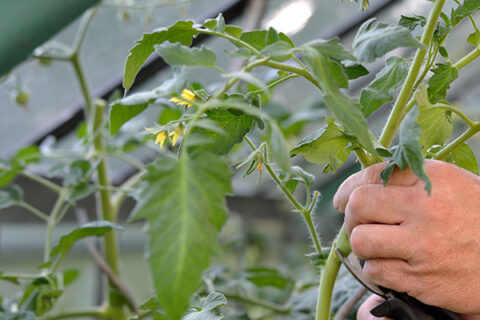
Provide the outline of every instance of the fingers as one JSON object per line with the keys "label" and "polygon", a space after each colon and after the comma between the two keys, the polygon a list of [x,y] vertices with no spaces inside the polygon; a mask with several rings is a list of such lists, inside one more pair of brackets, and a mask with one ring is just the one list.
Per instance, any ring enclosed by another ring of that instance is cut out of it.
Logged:
{"label": "fingers", "polygon": [[361,259],[365,260],[379,258],[390,258],[408,261],[414,256],[416,243],[415,236],[410,233],[407,229],[401,226],[395,225],[367,224],[363,224],[355,227],[350,236],[350,240],[353,252]]}
{"label": "fingers", "polygon": [[357,313],[357,320],[390,320],[390,318],[380,318],[373,316],[370,312],[370,310],[374,308],[376,306],[384,301],[385,300],[381,297],[376,295],[372,295],[367,298],[367,299],[360,307]]}
{"label": "fingers", "polygon": [[[349,200],[350,196],[354,190],[361,186],[368,185],[383,185],[380,176],[380,174],[387,163],[383,163],[375,164],[351,176],[342,183],[334,197],[333,204],[336,210],[343,213]],[[393,172],[389,181],[388,185],[411,186],[418,182],[419,180],[410,169],[402,171],[397,168]]]}
{"label": "fingers", "polygon": [[411,266],[406,261],[398,259],[372,259],[365,261],[363,268],[363,275],[367,281],[373,284],[394,290],[398,292],[408,292],[417,288],[417,284],[412,281],[410,276],[411,272]]}
{"label": "fingers", "polygon": [[354,227],[360,224],[382,223],[383,224],[401,224],[413,209],[417,209],[418,204],[417,195],[414,191],[409,188],[396,186],[367,185],[358,187],[351,193],[345,212],[346,213],[345,222],[346,230],[349,235]]}

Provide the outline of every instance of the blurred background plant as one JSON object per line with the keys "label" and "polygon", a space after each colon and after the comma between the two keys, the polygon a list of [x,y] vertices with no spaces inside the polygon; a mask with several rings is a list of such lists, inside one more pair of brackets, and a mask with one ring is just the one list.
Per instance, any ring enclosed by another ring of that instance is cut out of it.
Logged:
{"label": "blurred background plant", "polygon": [[[157,312],[158,302],[151,298],[154,289],[147,261],[143,256],[145,234],[142,223],[131,223],[126,220],[134,204],[132,199],[123,200],[126,192],[135,197],[139,192],[128,184],[160,153],[171,154],[176,151],[166,144],[162,150],[155,143],[155,137],[142,128],[164,125],[180,117],[184,110],[161,98],[145,112],[126,123],[116,135],[103,134],[104,121],[97,117],[106,104],[93,98],[114,101],[122,96],[121,88],[123,67],[128,51],[143,33],[158,27],[170,25],[180,19],[201,22],[222,12],[227,23],[242,26],[243,30],[272,27],[290,37],[295,44],[302,44],[314,39],[340,36],[348,48],[358,26],[373,14],[383,21],[395,21],[401,14],[426,13],[428,3],[409,1],[381,1],[364,13],[357,12],[357,4],[307,0],[283,1],[231,1],[193,0],[186,1],[103,1],[33,52],[30,59],[15,67],[0,86],[0,108],[4,115],[0,120],[0,184],[3,188],[0,197],[0,258],[2,309],[1,319],[66,318],[58,315],[67,312],[69,317],[105,316],[114,319],[123,318],[94,309],[78,312],[70,309],[102,304],[107,291],[102,275],[109,272],[98,258],[92,261],[87,252],[94,256],[100,242],[94,241],[88,247],[79,242],[57,268],[55,259],[52,265],[51,250],[63,259],[75,240],[91,235],[101,236],[116,228],[120,244],[120,285],[110,276],[111,287],[117,290],[130,308],[145,317]],[[318,270],[304,254],[311,251],[307,230],[302,220],[291,214],[289,206],[267,176],[259,156],[249,176],[243,177],[243,168],[235,174],[232,181],[234,195],[228,198],[229,218],[220,235],[221,253],[215,256],[212,266],[202,276],[203,286],[192,299],[191,305],[210,312],[218,306],[227,319],[312,319],[317,301]],[[290,148],[328,115],[320,93],[297,78],[281,84],[271,95],[261,94],[262,111],[277,122]],[[292,162],[306,168],[317,180],[310,185],[310,191],[319,190],[321,196],[315,207],[313,218],[324,243],[330,242],[341,224],[342,217],[334,213],[329,200],[345,177],[359,169],[352,156],[336,173],[323,174],[324,168],[295,157]],[[129,93],[150,91],[172,77],[173,73],[160,58],[150,58]],[[471,118],[476,118],[474,102],[478,94],[478,82],[473,80],[479,67],[476,62],[459,82],[454,83],[451,95]],[[202,41],[218,53],[217,66],[231,73],[238,71],[247,55],[219,38],[199,38],[195,41]],[[84,225],[89,220],[97,220],[93,193],[104,190],[117,194],[118,224],[105,222]],[[224,81],[216,70],[192,69],[183,75],[189,82],[190,87],[201,99],[202,91],[213,92]],[[357,290],[359,286],[343,271],[334,296],[334,312]],[[108,155],[110,181],[96,182],[90,178],[101,164],[104,153]],[[371,76],[352,82],[351,93],[369,82],[385,62],[379,61],[367,65]],[[451,45],[459,52],[449,52],[450,57],[462,57],[470,48],[461,38],[450,37]],[[379,111],[369,121],[374,133],[379,133],[387,114]],[[232,155],[231,163],[241,161],[248,152],[248,146],[237,146]],[[279,74],[261,69],[256,75],[265,83],[277,78]],[[249,77],[241,86],[248,91],[256,86]],[[229,307],[223,307],[223,297],[205,293],[223,292]],[[106,138],[104,146],[92,143],[99,135]],[[299,189],[295,194],[301,199],[311,194]],[[396,55],[407,55],[410,49],[398,49]],[[53,207],[55,220],[46,217]],[[181,134],[175,127],[164,131]],[[85,109],[90,123],[83,122]],[[164,319],[159,311],[155,319]],[[110,301],[119,297],[110,295]]]}

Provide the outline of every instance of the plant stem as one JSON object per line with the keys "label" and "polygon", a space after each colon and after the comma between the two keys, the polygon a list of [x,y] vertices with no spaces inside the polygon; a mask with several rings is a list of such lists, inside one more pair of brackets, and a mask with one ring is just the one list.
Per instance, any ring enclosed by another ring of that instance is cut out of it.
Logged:
{"label": "plant stem", "polygon": [[453,66],[459,70],[461,69],[479,57],[480,57],[480,48],[476,48],[476,49],[472,51],[457,62],[453,65]]}
{"label": "plant stem", "polygon": [[315,249],[317,253],[321,253],[322,249],[320,241],[314,224],[312,219],[311,212],[306,210],[302,212],[303,216],[309,230],[310,236],[312,237],[312,241],[314,245]]}
{"label": "plant stem", "polygon": [[459,110],[451,106],[447,105],[439,104],[441,105],[435,105],[434,107],[441,109],[447,110],[452,112],[456,114],[470,127],[471,127],[475,126],[475,122],[474,122],[471,120],[464,114]]}
{"label": "plant stem", "polygon": [[[93,141],[95,152],[101,158],[97,168],[97,175],[98,185],[103,188],[97,191],[97,196],[98,212],[100,212],[102,219],[111,222],[116,222],[116,217],[113,209],[110,192],[108,190],[110,186],[108,175],[108,168],[103,140],[102,129],[104,112],[107,104],[102,100],[97,100],[95,103],[95,117],[93,123],[93,132],[97,133]],[[119,275],[119,266],[118,259],[119,255],[116,236],[116,232],[113,230],[104,236],[104,255],[106,261],[115,275]],[[116,285],[109,280],[109,306],[120,308],[124,305],[123,300],[118,298],[118,291],[115,286]],[[125,317],[124,313],[122,319]]]}
{"label": "plant stem", "polygon": [[456,138],[456,139],[436,153],[433,159],[441,160],[455,149],[462,144],[468,139],[480,131],[480,123],[477,122],[460,136]]}
{"label": "plant stem", "polygon": [[273,311],[278,314],[288,314],[292,311],[290,306],[283,306],[264,300],[254,297],[235,294],[224,294],[227,299],[236,300],[246,303],[262,307]]}
{"label": "plant stem", "polygon": [[53,229],[56,225],[57,217],[66,199],[67,195],[67,190],[63,190],[60,194],[57,200],[47,221],[47,227],[45,243],[44,252],[44,263],[48,262],[50,259],[51,246]]}
{"label": "plant stem", "polygon": [[401,121],[404,108],[410,97],[418,75],[422,66],[427,50],[431,42],[435,28],[441,12],[446,0],[436,0],[428,18],[426,26],[421,39],[421,42],[425,48],[419,48],[416,53],[411,67],[408,73],[407,77],[391,112],[388,119],[379,141],[384,147],[388,147],[393,139]]}
{"label": "plant stem", "polygon": [[44,221],[48,222],[49,221],[49,217],[44,213],[38,209],[34,207],[28,203],[24,202],[25,201],[21,201],[17,203],[18,206],[23,208],[29,211]]}
{"label": "plant stem", "polygon": [[23,171],[22,174],[24,176],[30,179],[43,185],[49,189],[55,192],[60,194],[61,193],[63,189],[61,187],[54,183],[38,175],[31,173]]}
{"label": "plant stem", "polygon": [[112,208],[115,214],[116,215],[127,195],[127,191],[124,190],[129,190],[134,187],[134,186],[140,182],[145,173],[144,169],[136,174],[131,177],[126,181],[119,187],[120,190],[116,192],[116,193],[112,195]]}
{"label": "plant stem", "polygon": [[317,304],[316,315],[315,320],[330,320],[330,310],[333,291],[337,275],[341,266],[341,262],[335,253],[335,249],[339,248],[343,255],[346,256],[350,255],[351,249],[350,244],[344,227],[343,225],[332,245],[326,264],[321,270],[319,294]]}
{"label": "plant stem", "polygon": [[74,54],[73,54],[70,60],[74,68],[75,72],[76,75],[80,85],[85,102],[85,104],[87,115],[90,115],[92,111],[92,104],[90,92],[86,79],[83,69],[78,58],[78,54],[76,53]]}
{"label": "plant stem", "polygon": [[[305,208],[301,205],[276,174],[272,168],[268,163],[264,161],[263,164],[266,169],[272,178],[279,187],[281,190],[298,212],[304,212]],[[257,148],[250,139],[246,136],[245,135],[244,139],[250,146],[255,152]]]}

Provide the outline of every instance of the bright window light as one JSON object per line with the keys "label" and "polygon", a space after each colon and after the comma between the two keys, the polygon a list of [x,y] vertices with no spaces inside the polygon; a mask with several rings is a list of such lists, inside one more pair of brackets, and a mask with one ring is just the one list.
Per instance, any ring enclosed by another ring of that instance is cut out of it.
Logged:
{"label": "bright window light", "polygon": [[263,25],[266,29],[272,27],[279,32],[282,32],[288,35],[295,34],[305,26],[312,15],[313,15],[314,7],[310,0],[293,0],[295,1],[290,1],[282,6],[267,17]]}

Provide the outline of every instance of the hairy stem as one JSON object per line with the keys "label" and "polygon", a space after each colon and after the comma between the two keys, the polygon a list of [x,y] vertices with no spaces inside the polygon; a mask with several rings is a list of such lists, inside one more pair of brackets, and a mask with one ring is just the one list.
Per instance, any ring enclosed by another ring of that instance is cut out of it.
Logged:
{"label": "hairy stem", "polygon": [[421,41],[424,47],[417,49],[412,65],[408,73],[407,77],[391,112],[388,119],[379,141],[383,146],[388,147],[393,139],[399,127],[404,109],[410,97],[417,78],[423,63],[426,54],[432,39],[436,24],[446,0],[436,0],[428,18],[427,23],[422,36]]}

